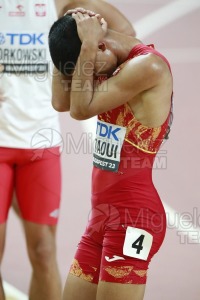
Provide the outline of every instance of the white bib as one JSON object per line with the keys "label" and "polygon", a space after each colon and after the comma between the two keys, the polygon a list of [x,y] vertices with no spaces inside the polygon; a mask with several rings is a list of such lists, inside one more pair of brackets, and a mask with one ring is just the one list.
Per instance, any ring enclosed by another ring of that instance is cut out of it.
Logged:
{"label": "white bib", "polygon": [[119,166],[120,160],[121,150],[124,140],[126,132],[126,128],[121,126],[108,123],[97,120],[97,126],[95,143],[93,157],[93,165],[101,169],[115,172],[116,171],[117,171]]}

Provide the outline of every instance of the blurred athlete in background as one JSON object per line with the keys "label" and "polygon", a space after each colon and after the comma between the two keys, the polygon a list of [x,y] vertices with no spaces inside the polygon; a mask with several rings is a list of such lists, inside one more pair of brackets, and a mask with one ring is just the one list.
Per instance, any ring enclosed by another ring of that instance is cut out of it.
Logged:
{"label": "blurred athlete in background", "polygon": [[[28,254],[32,268],[32,273],[29,292],[29,300],[53,300],[61,298],[61,282],[56,257],[56,245],[55,241],[61,195],[60,145],[61,140],[58,114],[50,107],[51,91],[51,61],[48,49],[48,34],[50,26],[58,18],[54,1],[43,2],[16,0],[11,1],[1,0],[1,9],[0,26],[1,30],[0,61],[4,68],[0,81],[0,187],[0,261],[2,261],[5,243],[7,218],[12,199],[13,191],[15,191],[22,220],[25,234]],[[0,284],[0,299],[5,300],[4,290]]]}

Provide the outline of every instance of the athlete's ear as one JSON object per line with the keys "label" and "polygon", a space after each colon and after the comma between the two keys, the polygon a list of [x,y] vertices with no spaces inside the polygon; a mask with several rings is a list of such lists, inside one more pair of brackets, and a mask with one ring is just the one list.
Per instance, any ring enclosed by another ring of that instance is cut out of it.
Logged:
{"label": "athlete's ear", "polygon": [[99,43],[98,47],[103,53],[106,49],[106,47],[105,43],[101,42],[102,43]]}

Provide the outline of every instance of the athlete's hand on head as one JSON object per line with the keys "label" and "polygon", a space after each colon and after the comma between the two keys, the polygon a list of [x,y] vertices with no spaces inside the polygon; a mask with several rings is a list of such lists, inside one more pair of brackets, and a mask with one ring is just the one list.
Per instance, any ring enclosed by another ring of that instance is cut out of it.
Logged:
{"label": "athlete's hand on head", "polygon": [[78,8],[71,9],[67,11],[64,15],[65,16],[66,14],[71,15],[74,13],[78,13],[79,12],[83,14],[85,14],[85,13],[89,15],[89,16],[93,16],[97,15],[96,13],[90,10],[85,9],[81,7],[76,7]]}
{"label": "athlete's hand on head", "polygon": [[101,41],[106,34],[107,30],[107,22],[102,18],[100,14],[96,14],[93,16],[88,15],[90,14],[78,12],[77,13],[73,13],[72,16],[75,20],[77,25],[77,29],[79,37],[82,42],[85,41],[99,42]]}

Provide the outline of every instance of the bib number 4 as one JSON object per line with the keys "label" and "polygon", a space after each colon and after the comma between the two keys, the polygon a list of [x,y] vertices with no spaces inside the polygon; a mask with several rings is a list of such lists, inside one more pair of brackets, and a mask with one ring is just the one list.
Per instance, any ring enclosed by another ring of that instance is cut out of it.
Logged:
{"label": "bib number 4", "polygon": [[123,249],[123,254],[130,257],[137,258],[143,260],[147,260],[149,253],[151,249],[153,240],[153,236],[145,230],[128,226],[126,232],[126,234]]}
{"label": "bib number 4", "polygon": [[146,235],[141,234],[143,235],[139,235],[141,236],[132,244],[132,248],[133,248],[137,249],[136,254],[140,254],[141,250],[143,250],[143,246],[142,246],[145,236]]}

